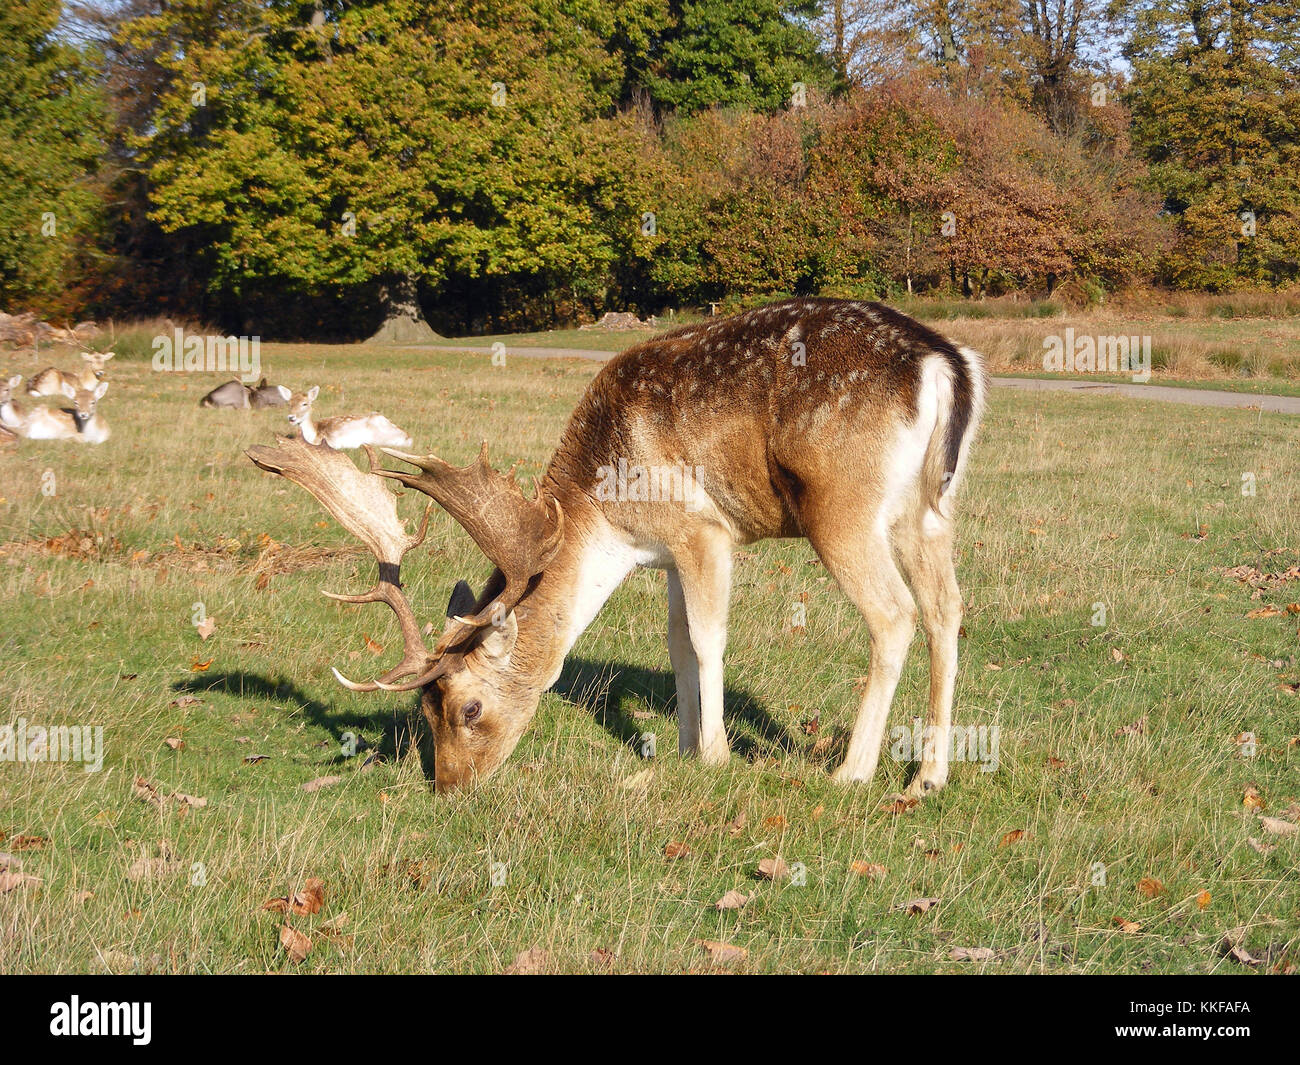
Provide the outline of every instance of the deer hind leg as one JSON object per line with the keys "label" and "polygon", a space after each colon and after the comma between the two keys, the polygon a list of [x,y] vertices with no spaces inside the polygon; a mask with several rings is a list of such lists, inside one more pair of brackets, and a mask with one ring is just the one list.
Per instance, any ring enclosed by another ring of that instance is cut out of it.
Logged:
{"label": "deer hind leg", "polygon": [[699,720],[698,749],[703,762],[713,765],[725,764],[729,758],[729,749],[723,716],[723,659],[725,651],[731,564],[731,539],[722,528],[707,526],[696,531],[682,548],[674,551],[674,560],[680,584],[689,644],[696,662],[695,683],[685,685],[687,700],[687,725],[681,725],[683,684],[679,672],[679,743],[684,732],[689,736],[694,713],[690,696],[698,691]]}
{"label": "deer hind leg", "polygon": [[844,762],[833,774],[835,782],[869,781],[877,769],[888,713],[916,626],[916,605],[894,561],[888,537],[875,521],[857,523],[857,528],[840,526],[833,539],[809,535],[825,566],[867,621],[871,641],[870,662],[868,677]]}
{"label": "deer hind leg", "polygon": [[684,593],[680,577],[675,569],[669,569],[667,573],[668,595],[668,649],[676,683],[678,728],[678,749],[680,754],[692,754],[698,751],[700,743],[701,715],[699,665],[690,637]]}
{"label": "deer hind leg", "polygon": [[962,616],[962,602],[953,560],[953,522],[922,505],[918,518],[906,519],[895,528],[894,544],[898,560],[918,602],[929,648],[930,682],[927,720],[919,767],[906,792],[909,796],[921,798],[944,787],[948,777],[953,695],[958,663],[958,640]]}

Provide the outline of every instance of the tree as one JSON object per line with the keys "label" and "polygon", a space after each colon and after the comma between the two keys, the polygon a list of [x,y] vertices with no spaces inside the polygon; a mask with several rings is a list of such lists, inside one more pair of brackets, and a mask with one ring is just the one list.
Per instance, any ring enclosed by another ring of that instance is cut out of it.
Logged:
{"label": "tree", "polygon": [[644,82],[655,101],[688,115],[712,106],[737,106],[770,113],[789,105],[800,84],[824,90],[831,86],[834,72],[818,48],[817,39],[802,21],[816,16],[821,0],[673,0],[674,21],[659,34]]}
{"label": "tree", "polygon": [[621,229],[630,234],[635,217],[625,195],[636,166],[629,120],[612,113],[607,88],[617,83],[616,65],[600,41],[552,0],[471,1],[453,12],[391,1],[328,10],[306,24],[297,21],[299,8],[247,0],[223,10],[220,26],[209,27],[207,0],[177,0],[156,16],[135,21],[129,31],[140,42],[187,27],[188,46],[168,60],[174,74],[152,129],[139,143],[154,185],[153,216],[168,232],[200,234],[213,286],[239,295],[272,280],[297,290],[346,297],[373,290],[385,304],[381,338],[408,341],[425,334],[416,299],[417,286],[435,292],[454,278],[479,279],[489,291],[531,277],[581,298],[602,295]]}
{"label": "tree", "polygon": [[11,0],[0,8],[0,146],[0,282],[0,297],[8,306],[33,305],[46,314],[74,309],[79,301],[73,289],[93,266],[86,261],[96,239],[103,209],[97,173],[106,122],[103,98],[95,82],[93,64],[79,50],[62,43],[54,36],[62,8],[58,0]]}
{"label": "tree", "polygon": [[1137,0],[1126,8],[1131,32],[1126,49],[1134,68],[1128,99],[1134,115],[1134,140],[1150,161],[1151,183],[1178,222],[1178,241],[1164,263],[1164,279],[1181,287],[1223,289],[1242,283],[1280,283],[1298,277],[1300,258],[1300,71],[1293,5],[1267,0]]}

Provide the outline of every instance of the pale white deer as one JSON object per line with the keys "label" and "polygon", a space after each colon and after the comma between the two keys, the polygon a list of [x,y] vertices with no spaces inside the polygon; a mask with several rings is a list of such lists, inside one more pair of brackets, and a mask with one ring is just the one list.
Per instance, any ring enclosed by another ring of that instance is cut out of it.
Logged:
{"label": "pale white deer", "polygon": [[[629,349],[605,365],[580,400],[532,500],[488,465],[486,443],[476,464],[456,469],[438,458],[383,449],[419,472],[387,470],[369,447],[370,473],[363,473],[344,455],[294,439],[249,450],[254,463],[302,485],[369,547],[379,561],[379,582],[366,594],[336,597],[347,602],[385,602],[397,615],[404,638],[404,659],[376,680],[359,684],[335,675],[352,690],[418,690],[435,742],[435,786],[445,791],[492,773],[514,748],[575,641],[626,575],[639,564],[667,570],[669,657],[676,676],[679,750],[719,765],[730,755],[724,720],[723,664],[733,549],[767,537],[805,537],[867,622],[872,660],[845,758],[833,777],[842,782],[869,780],[876,770],[889,709],[919,614],[929,643],[928,736],[909,794],[922,797],[945,785],[962,603],[953,562],[954,502],[981,414],[986,382],[981,356],[878,303],[798,299],[674,331]],[[428,495],[456,519],[497,567],[481,595],[458,583],[441,637],[431,649],[400,585],[401,557],[424,538],[406,534],[381,476]],[[691,472],[690,492],[607,491],[611,469],[665,471]]]}
{"label": "pale white deer", "polygon": [[289,401],[288,422],[299,427],[304,440],[311,444],[323,443],[334,449],[353,449],[366,446],[411,447],[411,437],[382,414],[374,412],[363,415],[345,415],[316,420],[312,413],[312,407],[319,394],[319,386],[314,386],[305,393],[294,393]]}
{"label": "pale white deer", "polygon": [[113,351],[83,351],[80,356],[86,363],[85,367],[73,372],[66,372],[53,367],[46,368],[28,379],[27,394],[34,397],[66,395],[68,386],[74,389],[92,390],[104,379],[107,362],[114,358]]}

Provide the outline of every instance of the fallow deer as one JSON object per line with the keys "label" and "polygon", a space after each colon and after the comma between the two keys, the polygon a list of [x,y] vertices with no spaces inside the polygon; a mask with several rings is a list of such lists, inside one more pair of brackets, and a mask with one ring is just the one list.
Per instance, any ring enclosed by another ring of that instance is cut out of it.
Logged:
{"label": "fallow deer", "polygon": [[246,385],[238,380],[233,379],[213,389],[201,399],[200,406],[205,408],[258,409],[286,405],[292,397],[290,390],[282,385],[268,385],[266,379],[262,378],[256,387]]}
{"label": "fallow deer", "polygon": [[[532,500],[488,464],[486,443],[476,464],[456,469],[438,458],[382,449],[419,472],[388,470],[369,447],[370,473],[362,473],[346,456],[293,439],[248,451],[253,463],[306,487],[341,524],[365,542],[379,561],[379,582],[366,594],[334,597],[351,603],[384,602],[397,614],[405,644],[400,664],[365,684],[335,675],[351,691],[418,691],[435,741],[435,786],[443,792],[491,774],[511,752],[535,713],[541,694],[558,679],[566,654],[625,576],[639,564],[667,569],[669,657],[676,676],[679,750],[718,765],[730,754],[723,718],[723,661],[733,547],[772,537],[805,537],[866,621],[871,641],[871,666],[838,782],[867,781],[877,768],[887,716],[919,612],[929,642],[928,742],[907,793],[921,797],[945,785],[962,601],[953,563],[954,503],[983,407],[986,379],[981,357],[892,309],[872,303],[809,299],[789,301],[674,331],[632,347],[605,365],[580,400]],[[424,537],[407,535],[377,477],[390,478],[431,497],[459,523],[497,567],[480,596],[458,583],[441,637],[430,650],[399,582],[402,557]],[[692,499],[604,491],[611,468],[694,470]]]}
{"label": "fallow deer", "polygon": [[313,386],[307,393],[294,393],[290,401],[289,422],[299,427],[304,440],[312,444],[323,443],[334,449],[353,449],[368,446],[411,447],[411,438],[385,416],[377,412],[361,415],[345,415],[316,420],[312,417],[312,407],[319,393],[319,386]]}
{"label": "fallow deer", "polygon": [[43,370],[28,379],[27,394],[34,397],[67,395],[67,387],[92,391],[104,378],[107,362],[115,357],[113,352],[85,351],[80,356],[87,364],[86,368],[73,372],[65,372],[52,367]]}
{"label": "fallow deer", "polygon": [[0,384],[0,424],[22,438],[38,440],[73,439],[89,444],[102,444],[110,438],[110,429],[105,419],[96,411],[97,403],[108,390],[108,382],[100,382],[92,389],[65,388],[64,395],[73,401],[73,407],[68,409],[54,409],[39,405],[28,409],[19,408],[11,399],[22,377],[16,376]]}

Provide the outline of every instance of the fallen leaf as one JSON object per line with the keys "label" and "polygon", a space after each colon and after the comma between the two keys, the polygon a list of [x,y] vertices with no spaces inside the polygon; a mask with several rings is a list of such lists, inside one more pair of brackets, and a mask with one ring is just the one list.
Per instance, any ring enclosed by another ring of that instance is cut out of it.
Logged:
{"label": "fallen leaf", "polygon": [[671,841],[664,846],[663,853],[664,857],[669,860],[679,860],[687,857],[692,853],[690,847],[684,843],[675,841]]}
{"label": "fallen leaf", "polygon": [[894,908],[903,911],[912,916],[926,913],[941,900],[936,897],[917,897],[896,905]]}
{"label": "fallen leaf", "polygon": [[1113,918],[1114,922],[1123,934],[1134,934],[1141,930],[1142,926],[1139,922],[1130,921],[1121,917],[1117,916]]}
{"label": "fallen leaf", "polygon": [[191,672],[207,672],[216,659],[210,659],[205,662],[201,662],[197,656],[194,656],[191,666]]}
{"label": "fallen leaf", "polygon": [[1209,907],[1212,899],[1211,893],[1207,890],[1201,890],[1196,897],[1196,902],[1199,910],[1204,910]]}
{"label": "fallen leaf", "polygon": [[196,632],[200,636],[201,640],[205,641],[216,631],[216,623],[214,617],[208,616],[196,627]]}
{"label": "fallen leaf", "polygon": [[367,635],[363,633],[363,640],[366,647],[373,654],[378,655],[382,655],[384,651],[384,647],[380,644],[373,640]]}
{"label": "fallen leaf", "polygon": [[311,941],[307,935],[292,928],[286,923],[281,926],[279,934],[280,942],[290,958],[295,964],[299,964],[305,960],[312,947]]}
{"label": "fallen leaf", "polygon": [[201,701],[193,695],[184,695],[170,702],[168,706],[175,707],[186,707],[197,704]]}
{"label": "fallen leaf", "polygon": [[1139,892],[1149,898],[1155,898],[1164,893],[1164,887],[1161,881],[1153,877],[1145,876],[1139,880],[1137,887]]}
{"label": "fallen leaf", "polygon": [[1246,612],[1245,616],[1248,619],[1257,619],[1277,617],[1282,615],[1284,611],[1272,605],[1269,605]]}
{"label": "fallen leaf", "polygon": [[1243,805],[1248,809],[1262,809],[1265,803],[1256,788],[1252,785],[1245,789],[1243,800]]}
{"label": "fallen leaf", "polygon": [[611,967],[616,959],[616,955],[610,950],[606,948],[595,948],[589,954],[589,960],[595,965],[606,968]]}
{"label": "fallen leaf", "polygon": [[748,949],[725,942],[697,939],[696,943],[707,951],[714,963],[722,965],[730,965],[744,960],[748,954]]}
{"label": "fallen leaf", "polygon": [[339,783],[343,780],[342,776],[333,775],[320,777],[301,785],[301,790],[310,793]]}
{"label": "fallen leaf", "polygon": [[1278,818],[1265,816],[1260,816],[1260,823],[1266,832],[1277,835],[1290,836],[1300,832],[1300,825]]}
{"label": "fallen leaf", "polygon": [[1066,762],[1054,756],[1049,756],[1047,763],[1048,767],[1055,769],[1065,768],[1067,764]]}
{"label": "fallen leaf", "polygon": [[860,860],[855,860],[850,864],[850,869],[855,875],[868,877],[872,879],[881,879],[887,875],[888,871],[886,867],[878,863],[871,863]]}
{"label": "fallen leaf", "polygon": [[1146,725],[1148,719],[1148,715],[1144,715],[1140,718],[1131,724],[1120,727],[1114,734],[1116,737],[1124,735],[1140,735],[1145,733]]}
{"label": "fallen leaf", "polygon": [[182,739],[174,737],[169,737],[164,739],[164,744],[171,749],[178,751],[185,748],[185,744]]}
{"label": "fallen leaf", "polygon": [[718,911],[738,910],[744,907],[752,897],[734,889],[728,891],[714,904],[714,908]]}
{"label": "fallen leaf", "polygon": [[1021,841],[1025,836],[1026,832],[1022,829],[1017,829],[1008,832],[1003,836],[998,844],[999,848],[1015,844]]}
{"label": "fallen leaf", "polygon": [[323,907],[325,882],[318,878],[308,878],[302,888],[291,896],[272,898],[262,905],[262,909],[277,912],[289,912],[302,916],[309,916],[318,913]]}
{"label": "fallen leaf", "polygon": [[161,808],[165,806],[163,799],[155,786],[142,777],[136,777],[133,786],[133,793],[136,798]]}
{"label": "fallen leaf", "polygon": [[531,947],[517,954],[513,962],[503,972],[507,975],[537,975],[543,973],[547,964],[549,956],[547,951],[539,947]]}
{"label": "fallen leaf", "polygon": [[778,881],[788,878],[790,874],[789,868],[783,859],[777,857],[764,859],[759,862],[756,871],[758,877],[764,879],[772,881]]}
{"label": "fallen leaf", "polygon": [[20,872],[0,871],[0,893],[8,893],[18,888],[38,885],[42,882],[42,878]]}
{"label": "fallen leaf", "polygon": [[996,955],[995,951],[986,947],[969,948],[963,947],[953,947],[949,955],[950,959],[956,961],[985,961],[993,959]]}
{"label": "fallen leaf", "polygon": [[43,849],[46,845],[48,841],[45,837],[27,834],[16,836],[10,844],[14,851],[33,850]]}
{"label": "fallen leaf", "polygon": [[1276,844],[1265,844],[1254,837],[1249,837],[1247,841],[1249,846],[1261,855],[1267,855],[1276,849]]}
{"label": "fallen leaf", "polygon": [[784,831],[787,827],[787,822],[783,815],[779,815],[770,816],[764,819],[763,824],[765,828],[773,829],[779,831]]}

